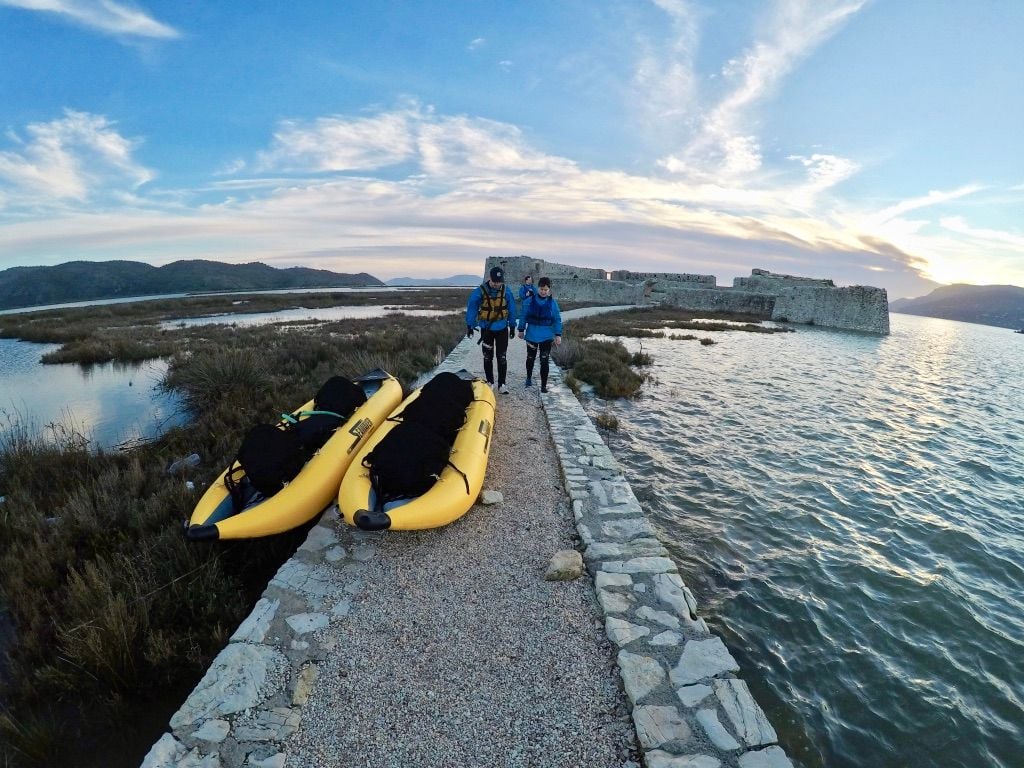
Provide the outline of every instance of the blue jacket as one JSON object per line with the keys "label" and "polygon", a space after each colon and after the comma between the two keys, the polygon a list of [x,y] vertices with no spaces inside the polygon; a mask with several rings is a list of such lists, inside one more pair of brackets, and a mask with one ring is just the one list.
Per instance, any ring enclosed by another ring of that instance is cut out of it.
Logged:
{"label": "blue jacket", "polygon": [[521,317],[519,321],[519,330],[526,330],[525,339],[529,342],[536,343],[553,340],[555,336],[560,336],[562,332],[562,321],[557,301],[552,297],[545,298],[535,295],[524,303]]}
{"label": "blue jacket", "polygon": [[527,299],[535,295],[535,286],[531,284],[529,285],[523,283],[520,287],[518,293],[518,298],[520,302],[524,302]]}
{"label": "blue jacket", "polygon": [[[505,284],[499,289],[492,289],[486,281],[472,291],[467,303],[466,316],[466,326],[472,328],[489,329],[493,331],[505,330],[516,323],[516,304],[511,289]],[[488,322],[479,320],[478,316],[482,307],[485,303],[484,295],[485,290],[492,306],[496,305],[501,299],[501,291],[504,291],[504,301],[508,314],[507,319],[499,319]]]}

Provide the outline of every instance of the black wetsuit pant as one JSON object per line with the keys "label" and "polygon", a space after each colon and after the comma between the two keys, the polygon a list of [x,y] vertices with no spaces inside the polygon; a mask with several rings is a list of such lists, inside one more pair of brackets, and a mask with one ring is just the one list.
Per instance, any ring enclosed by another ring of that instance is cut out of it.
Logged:
{"label": "black wetsuit pant", "polygon": [[549,358],[553,340],[549,340],[542,342],[527,342],[527,352],[526,365],[527,379],[532,379],[535,360],[539,350],[540,358],[540,366],[541,386],[546,387],[549,370]]}
{"label": "black wetsuit pant", "polygon": [[506,380],[507,368],[507,351],[509,340],[507,328],[497,331],[493,331],[489,329],[481,329],[481,340],[485,373],[488,383],[494,384],[493,361],[496,353],[497,359],[498,385],[504,384]]}

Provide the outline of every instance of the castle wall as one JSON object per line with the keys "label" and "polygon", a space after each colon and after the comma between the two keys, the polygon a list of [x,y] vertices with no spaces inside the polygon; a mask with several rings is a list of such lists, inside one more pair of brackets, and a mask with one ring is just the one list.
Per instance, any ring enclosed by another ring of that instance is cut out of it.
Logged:
{"label": "castle wall", "polygon": [[713,290],[701,289],[679,289],[666,292],[657,303],[697,311],[705,311],[710,313],[723,312],[745,313],[768,319],[772,318],[775,301],[775,297],[767,294],[735,291],[728,289]]}
{"label": "castle wall", "polygon": [[504,267],[508,284],[517,290],[524,274],[551,277],[554,295],[563,301],[590,302],[602,304],[663,304],[697,311],[746,313],[770,319],[842,329],[889,334],[888,300],[885,289],[866,286],[836,287],[832,280],[778,274],[755,268],[749,277],[735,278],[732,287],[718,287],[714,276],[682,273],[635,272],[627,270],[612,271],[553,263],[524,256],[499,258],[491,256],[485,263],[484,276],[496,264]]}
{"label": "castle wall", "polygon": [[883,289],[865,286],[852,286],[839,288],[807,287],[784,288],[775,298],[772,319],[835,328],[889,334],[889,322],[887,292]]}
{"label": "castle wall", "polygon": [[697,288],[717,288],[717,282],[714,275],[706,275],[678,273],[635,272],[624,270],[611,271],[611,279],[628,282],[657,281],[661,283],[676,285],[680,287]]}

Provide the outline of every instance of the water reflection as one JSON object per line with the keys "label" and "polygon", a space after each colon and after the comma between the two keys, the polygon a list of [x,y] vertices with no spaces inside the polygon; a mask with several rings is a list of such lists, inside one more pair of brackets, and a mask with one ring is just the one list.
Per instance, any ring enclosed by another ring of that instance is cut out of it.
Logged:
{"label": "water reflection", "polygon": [[[792,755],[806,766],[1019,766],[1017,744],[1024,743],[1024,605],[1021,595],[1024,522],[1019,513],[1024,479],[1024,389],[1019,385],[1024,349],[1006,330],[894,314],[889,338],[807,329],[789,335],[715,334],[716,346],[644,338],[643,349],[654,356],[653,377],[637,400],[603,404],[625,427],[608,439],[696,592],[706,616],[729,644]],[[637,352],[639,341],[625,339],[626,346]]]}
{"label": "water reflection", "polygon": [[10,429],[16,424],[36,435],[52,435],[54,428],[77,432],[101,447],[110,447],[133,441],[155,437],[170,424],[179,423],[182,417],[176,397],[157,392],[156,386],[166,372],[166,361],[156,360],[135,364],[111,363],[80,366],[75,364],[41,365],[38,358],[59,345],[37,344],[0,338],[0,430]]}
{"label": "water reflection", "polygon": [[177,319],[163,322],[160,327],[165,330],[214,324],[228,324],[244,327],[281,322],[310,321],[330,321],[346,319],[366,319],[382,317],[389,314],[400,313],[414,317],[438,317],[443,315],[452,314],[452,310],[419,310],[409,309],[399,306],[342,306],[319,308],[299,308],[270,312],[245,314],[239,313],[230,313],[208,316]]}

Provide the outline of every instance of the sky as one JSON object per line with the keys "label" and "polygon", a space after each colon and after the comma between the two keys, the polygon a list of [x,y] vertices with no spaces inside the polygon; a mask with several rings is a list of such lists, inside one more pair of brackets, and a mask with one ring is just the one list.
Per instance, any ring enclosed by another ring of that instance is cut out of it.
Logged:
{"label": "sky", "polygon": [[304,0],[300,3],[172,0],[0,0],[0,268],[123,259],[159,265],[186,258],[372,273],[381,279],[481,273],[485,257],[521,255],[580,266],[715,275],[721,286],[756,269],[886,288],[890,299],[922,295],[948,282],[1024,285],[1024,6],[1019,0],[514,0]]}

